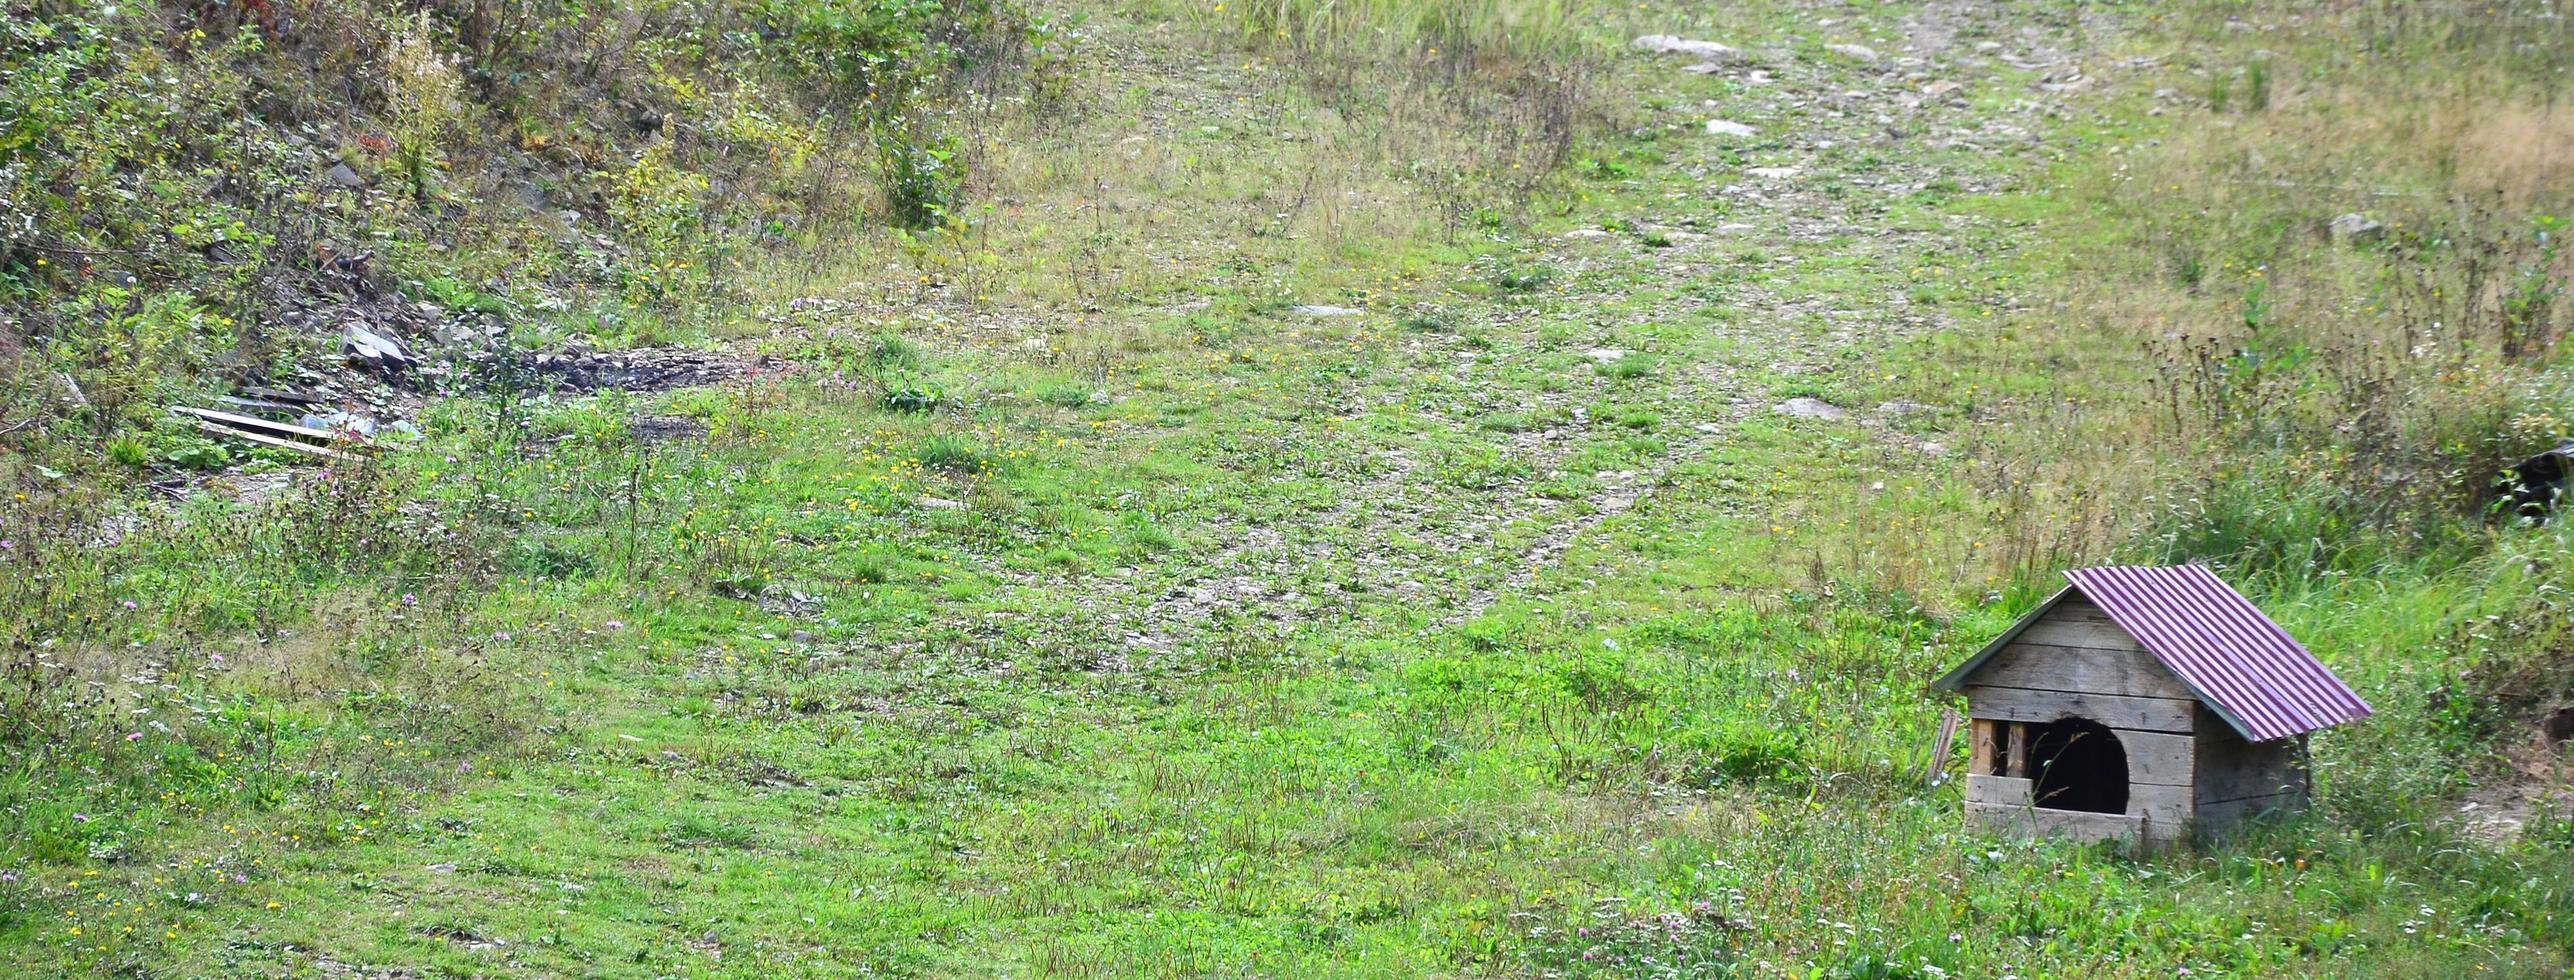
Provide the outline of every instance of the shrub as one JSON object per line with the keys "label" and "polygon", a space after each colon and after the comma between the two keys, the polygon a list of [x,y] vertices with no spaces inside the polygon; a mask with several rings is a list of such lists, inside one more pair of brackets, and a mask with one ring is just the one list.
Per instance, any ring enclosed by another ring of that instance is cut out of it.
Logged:
{"label": "shrub", "polygon": [[877,137],[878,173],[889,221],[900,229],[923,231],[946,227],[961,198],[961,175],[954,140],[927,133],[920,125],[901,125]]}
{"label": "shrub", "polygon": [[706,175],[674,166],[665,147],[656,145],[640,154],[625,168],[609,175],[609,213],[635,254],[616,268],[628,302],[642,308],[669,310],[706,297],[714,280],[711,244],[706,240],[702,197],[710,187]]}
{"label": "shrub", "polygon": [[945,398],[940,390],[926,382],[915,380],[900,380],[883,384],[878,402],[888,410],[905,413],[926,413],[935,411],[944,404]]}
{"label": "shrub", "polygon": [[150,463],[151,455],[148,445],[142,436],[132,433],[122,433],[107,441],[104,452],[110,462],[132,469],[142,469]]}
{"label": "shrub", "polygon": [[1487,282],[1500,291],[1513,293],[1530,292],[1544,287],[1554,280],[1555,274],[1553,267],[1543,263],[1527,263],[1500,261],[1488,266],[1485,277]]}

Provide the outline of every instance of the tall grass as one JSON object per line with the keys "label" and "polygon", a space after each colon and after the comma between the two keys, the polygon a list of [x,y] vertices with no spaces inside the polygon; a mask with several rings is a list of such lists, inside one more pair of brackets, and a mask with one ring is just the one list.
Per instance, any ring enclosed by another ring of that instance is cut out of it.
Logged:
{"label": "tall grass", "polygon": [[1604,41],[1596,32],[1606,5],[1585,0],[1283,0],[1226,5],[1227,26],[1252,45],[1284,45],[1302,53],[1347,56],[1354,54],[1384,57],[1439,51],[1461,58],[1570,59],[1594,55]]}

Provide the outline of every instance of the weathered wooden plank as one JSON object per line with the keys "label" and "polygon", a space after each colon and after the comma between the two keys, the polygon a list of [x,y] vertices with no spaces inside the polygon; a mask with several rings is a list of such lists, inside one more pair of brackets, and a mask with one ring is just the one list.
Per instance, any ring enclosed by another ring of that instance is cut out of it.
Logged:
{"label": "weathered wooden plank", "polygon": [[2024,777],[2030,774],[2030,763],[2029,756],[2031,737],[2028,725],[2016,722],[2006,722],[2004,743],[2005,759],[2002,775]]}
{"label": "weathered wooden plank", "polygon": [[2149,784],[2186,787],[2193,785],[2195,759],[2193,738],[2187,735],[2112,729],[2126,751],[2131,784]]}
{"label": "weathered wooden plank", "polygon": [[324,404],[324,399],[309,393],[280,389],[254,386],[241,389],[244,395],[254,398],[311,405]]}
{"label": "weathered wooden plank", "polygon": [[172,411],[221,423],[233,427],[281,437],[304,439],[326,444],[335,441],[336,435],[329,431],[237,414],[185,406],[171,406]]}
{"label": "weathered wooden plank", "polygon": [[2195,701],[1986,686],[1979,685],[1965,689],[1973,715],[2005,721],[2042,723],[2074,718],[2093,720],[2114,729],[2184,733],[2192,732],[2198,705]]}
{"label": "weathered wooden plank", "polygon": [[190,419],[195,427],[208,432],[238,438],[263,445],[292,450],[316,456],[340,461],[355,462],[360,460],[359,456],[326,447],[298,441],[270,436],[201,419]]}
{"label": "weathered wooden plank", "polygon": [[2287,740],[2263,743],[2248,743],[2209,711],[2200,719],[2203,726],[2196,744],[2196,773],[2199,804],[2205,805],[2239,799],[2285,794],[2303,797],[2309,786],[2309,778],[2300,763],[2297,741]]}
{"label": "weathered wooden plank", "polygon": [[2074,595],[2066,597],[2050,609],[2046,617],[2046,621],[2059,621],[2101,623],[2113,622],[2106,612],[2082,596]]}
{"label": "weathered wooden plank", "polygon": [[1926,770],[1925,783],[1930,786],[1936,786],[1944,777],[1946,764],[1952,752],[1958,730],[1965,718],[1951,708],[1943,708],[1938,728]]}
{"label": "weathered wooden plank", "polygon": [[[2131,783],[2126,814],[2166,825],[2185,825],[2195,817],[2196,807],[2189,787]],[[2027,806],[2052,810],[2048,800],[2031,798],[2037,792],[2035,780],[1994,776],[1970,776],[1966,799],[1972,803]]]}
{"label": "weathered wooden plank", "polygon": [[1966,796],[1967,802],[2011,806],[2025,806],[2030,804],[2031,781],[2023,778],[1970,773],[1967,786]]}
{"label": "weathered wooden plank", "polygon": [[306,406],[285,402],[225,395],[217,397],[217,401],[231,408],[249,411],[271,412],[285,414],[301,414],[307,410]]}
{"label": "weathered wooden plank", "polygon": [[2095,649],[2122,650],[2142,649],[2133,637],[2112,623],[2051,619],[2033,624],[2018,635],[2017,642]]}
{"label": "weathered wooden plank", "polygon": [[2306,805],[2302,794],[2281,794],[2228,801],[2199,806],[2196,812],[2197,826],[2211,833],[2226,831],[2267,815],[2298,811]]}
{"label": "weathered wooden plank", "polygon": [[1976,719],[1971,722],[1970,749],[1970,774],[1999,774],[1998,767],[2002,762],[2000,723],[1987,719]]}
{"label": "weathered wooden plank", "polygon": [[2030,836],[2049,836],[2085,842],[2147,839],[2145,818],[2129,815],[2057,810],[1968,802],[1965,808],[1969,825],[1988,832]]}
{"label": "weathered wooden plank", "polygon": [[2140,649],[2110,650],[2029,642],[2024,638],[1999,651],[1970,677],[1972,684],[2033,689],[2075,691],[2125,696],[2184,699],[2195,698],[2187,686],[2149,654]]}
{"label": "weathered wooden plank", "polygon": [[2184,786],[2131,783],[2127,813],[2143,818],[2160,830],[2169,832],[2157,836],[2175,837],[2187,834],[2187,825],[2196,817],[2197,807],[2190,787]]}

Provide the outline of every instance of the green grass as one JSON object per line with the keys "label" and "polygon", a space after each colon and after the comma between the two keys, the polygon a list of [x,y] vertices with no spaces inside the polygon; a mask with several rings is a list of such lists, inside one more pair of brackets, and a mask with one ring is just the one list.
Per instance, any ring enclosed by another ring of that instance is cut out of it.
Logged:
{"label": "green grass", "polygon": [[[771,371],[705,388],[598,398],[431,397],[420,444],[365,467],[290,467],[301,483],[264,504],[207,492],[169,508],[89,474],[23,473],[0,506],[0,635],[15,679],[0,786],[0,966],[24,975],[341,973],[550,976],[1165,975],[1833,976],[2546,975],[2574,962],[2574,856],[2552,811],[2505,839],[2458,818],[2465,800],[2518,787],[2527,710],[2561,691],[2568,530],[2487,523],[2457,505],[2364,509],[2360,447],[2326,430],[2167,423],[2175,381],[2125,314],[2242,318],[2241,263],[2211,257],[2175,299],[2160,254],[2234,254],[2285,220],[2241,212],[2200,230],[2114,179],[2146,140],[2176,145],[2156,168],[2225,165],[2152,104],[2148,73],[2065,94],[2049,122],[2011,114],[2039,73],[1942,61],[1969,102],[1905,126],[2037,125],[2038,142],[1999,151],[1894,137],[1868,113],[1819,113],[1818,100],[1919,88],[1817,46],[1890,43],[1912,8],[1729,8],[1690,17],[1501,3],[1099,11],[1079,118],[1008,116],[974,172],[1027,178],[987,197],[991,220],[934,241],[875,228],[827,267],[745,259],[751,289],[810,301],[714,327],[774,361]],[[2065,565],[2208,557],[2373,700],[2379,717],[2318,737],[2315,810],[2178,852],[2143,854],[1970,835],[1928,740],[1944,704],[1922,687],[2044,597]],[[1959,16],[1956,52],[1988,36],[2106,58],[2149,49],[2242,66],[2234,46],[2275,45],[2257,110],[2239,78],[2224,112],[2283,127],[2316,105],[2331,42],[2234,37],[2198,8],[2072,12],[2031,2]],[[1482,142],[1473,99],[1550,100],[1467,71],[1391,92],[1368,74],[1464,38],[1484,68],[1582,67],[1585,166],[1508,178],[1544,151]],[[2371,260],[2292,241],[2271,265],[2281,311],[2331,310]],[[1615,50],[1646,29],[1759,48],[1765,87]],[[1732,115],[1837,144],[1702,142],[1707,99]],[[2553,362],[2495,358],[2477,376],[2545,405]],[[159,337],[208,313],[146,306],[111,323],[117,337]],[[2321,418],[2329,374],[2253,390]],[[1651,223],[1693,234],[1558,240],[1550,231]],[[643,441],[637,418],[698,419],[704,436]],[[158,434],[114,450],[121,468],[187,448]],[[1850,419],[1788,418],[1772,404],[1822,397]],[[1316,68],[1260,60],[1281,28]],[[1292,315],[1301,303],[1363,305],[1353,318]],[[1414,124],[1379,146],[1355,138],[1391,120]],[[1409,153],[1458,172],[1387,168]],[[1312,191],[1274,192],[1321,163]]]}

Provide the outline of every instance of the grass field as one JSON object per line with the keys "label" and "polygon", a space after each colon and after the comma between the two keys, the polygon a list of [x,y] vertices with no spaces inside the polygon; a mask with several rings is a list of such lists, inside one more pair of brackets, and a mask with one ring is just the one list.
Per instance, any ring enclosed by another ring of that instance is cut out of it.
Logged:
{"label": "grass field", "polygon": [[[2574,697],[2568,531],[2482,510],[2485,473],[2567,434],[2574,412],[2560,355],[2567,36],[2550,7],[1781,3],[1670,8],[1453,0],[1422,4],[1263,2],[1038,8],[1047,94],[927,102],[962,177],[930,228],[806,229],[773,250],[704,232],[640,190],[617,219],[661,271],[611,287],[638,344],[674,336],[764,365],[719,385],[593,395],[466,387],[422,401],[419,443],[353,467],[255,460],[212,483],[296,473],[292,490],[244,501],[210,484],[175,504],[114,463],[116,427],[8,458],[0,525],[10,745],[0,780],[0,967],[26,976],[2545,976],[2574,969],[2574,818],[2535,714]],[[2167,854],[1975,836],[1930,741],[1946,701],[1923,687],[2049,593],[2065,566],[2207,559],[2372,701],[2378,717],[2318,736],[2315,811]],[[1627,44],[1647,32],[1718,40],[1744,51],[1706,74]],[[585,307],[510,328],[536,342],[603,321]],[[2381,219],[2384,238],[2351,243],[2321,230],[2346,210]],[[618,186],[692,186],[637,162]],[[899,180],[851,204],[900,209]]]}

